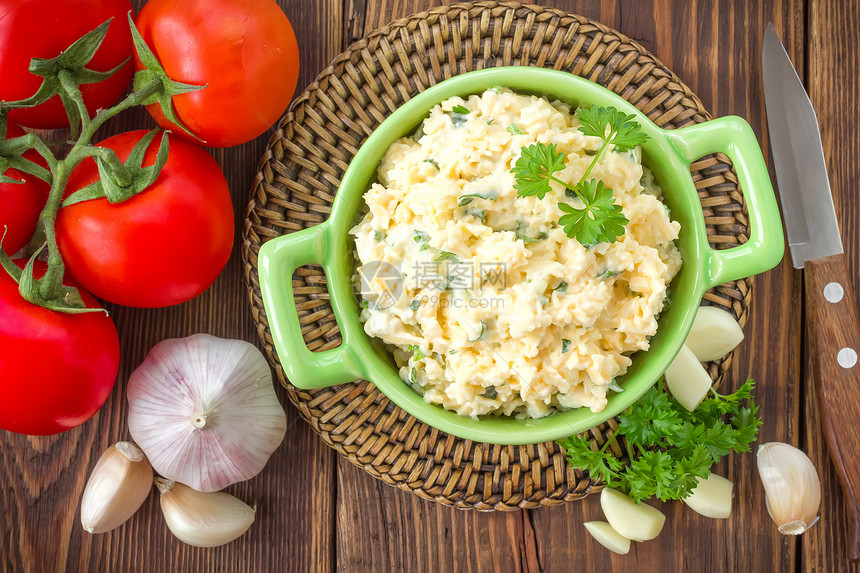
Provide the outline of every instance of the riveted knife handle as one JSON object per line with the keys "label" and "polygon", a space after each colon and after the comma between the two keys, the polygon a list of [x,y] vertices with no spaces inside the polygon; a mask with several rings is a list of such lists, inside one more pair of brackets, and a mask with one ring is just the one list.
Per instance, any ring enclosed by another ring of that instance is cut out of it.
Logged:
{"label": "riveted knife handle", "polygon": [[851,517],[851,536],[849,540],[849,560],[860,561],[859,517],[857,501],[860,491],[860,360],[860,326],[854,294],[847,275],[845,255],[839,254],[807,261],[804,270],[809,333],[823,428],[832,461],[842,482],[845,500]]}

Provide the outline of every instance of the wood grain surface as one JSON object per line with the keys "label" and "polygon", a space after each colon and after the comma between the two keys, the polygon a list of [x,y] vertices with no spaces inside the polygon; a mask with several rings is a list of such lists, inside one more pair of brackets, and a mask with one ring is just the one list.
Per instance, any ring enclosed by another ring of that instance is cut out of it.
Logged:
{"label": "wood grain surface", "polygon": [[[860,288],[860,211],[857,200],[860,164],[849,155],[860,153],[860,110],[857,105],[848,103],[860,101],[860,7],[857,2],[832,0],[828,2],[811,2],[809,10],[807,89],[817,112],[835,207],[848,263],[848,276],[855,289]],[[801,552],[806,571],[846,571],[844,559],[849,550],[847,533],[850,529],[849,515],[836,473],[829,461],[815,392],[809,392],[810,399],[804,405],[803,440],[813,462],[820,470],[823,490],[821,522],[802,537]],[[804,362],[804,379],[810,382],[814,373],[810,359]],[[860,565],[854,564],[848,571],[860,571]],[[857,420],[847,422],[857,424]]]}
{"label": "wood grain surface", "polygon": [[[587,571],[826,572],[858,571],[847,563],[847,518],[841,489],[829,462],[807,364],[802,275],[788,261],[756,280],[751,317],[727,380],[734,388],[750,374],[759,382],[757,397],[764,420],[760,440],[801,444],[819,468],[824,489],[820,522],[800,538],[781,537],[768,517],[753,454],[729,456],[716,470],[736,483],[732,517],[719,521],[699,517],[680,503],[665,504],[667,527],[657,540],[635,545],[628,556],[613,556],[587,536],[581,522],[603,518],[596,495],[564,506],[501,514],[458,511],[429,502],[375,480],[325,447],[278,390],[290,421],[286,439],[259,477],[227,490],[260,508],[251,532],[225,548],[199,549],[182,544],[167,531],[154,495],[131,521],[112,533],[92,537],[79,527],[79,499],[86,479],[100,453],[111,443],[127,438],[125,388],[128,376],[154,344],[165,338],[203,332],[257,342],[249,313],[237,244],[227,268],[212,288],[192,302],[162,310],[110,309],[119,329],[123,358],[117,386],[101,413],[80,428],[57,437],[33,438],[0,431],[0,472],[6,475],[0,490],[0,572],[184,572],[353,571],[357,572],[526,571]],[[772,21],[806,84],[817,110],[852,283],[860,284],[860,240],[858,194],[860,143],[860,8],[854,0],[544,0],[539,3],[593,18],[637,40],[687,83],[714,116],[737,114],[751,122],[768,156],[760,51],[765,24]],[[300,92],[348,44],[388,21],[441,4],[435,0],[277,0],[295,27],[301,49]],[[248,189],[266,142],[265,135],[246,145],[212,152],[226,173],[234,201],[237,236],[243,219]],[[102,135],[154,125],[145,112],[137,110],[121,115]]]}

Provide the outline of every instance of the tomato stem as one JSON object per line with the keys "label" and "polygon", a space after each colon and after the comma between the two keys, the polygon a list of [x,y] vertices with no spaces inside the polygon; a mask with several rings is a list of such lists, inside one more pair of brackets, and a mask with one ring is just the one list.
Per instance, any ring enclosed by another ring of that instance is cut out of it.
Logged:
{"label": "tomato stem", "polygon": [[58,73],[61,84],[67,98],[74,103],[81,115],[81,133],[64,159],[58,159],[44,142],[36,135],[28,134],[26,143],[44,157],[52,174],[51,186],[47,202],[39,217],[39,224],[44,232],[48,253],[45,275],[39,284],[39,297],[45,301],[57,300],[64,297],[63,282],[65,267],[56,238],[55,222],[64,197],[65,188],[70,175],[82,160],[88,157],[98,157],[110,164],[113,175],[120,186],[131,184],[131,176],[126,168],[113,153],[90,145],[91,140],[99,128],[108,120],[126,109],[139,105],[163,86],[161,80],[154,80],[128,96],[121,102],[110,108],[102,110],[93,118],[89,117],[81,92],[71,75],[63,70]]}
{"label": "tomato stem", "polygon": [[53,172],[58,160],[46,143],[34,134],[30,133],[25,136],[26,144],[32,148],[44,158],[50,171]]}
{"label": "tomato stem", "polygon": [[133,183],[133,178],[127,167],[120,161],[115,152],[109,149],[100,149],[101,153],[97,154],[100,158],[111,166],[111,171],[109,176],[121,187],[128,187]]}
{"label": "tomato stem", "polygon": [[53,179],[47,203],[40,215],[39,221],[44,230],[48,249],[47,269],[40,287],[40,295],[47,300],[53,300],[61,296],[65,269],[56,239],[55,226],[56,216],[63,198],[63,194],[69,175],[65,161],[61,160],[56,163],[53,169]]}
{"label": "tomato stem", "polygon": [[89,125],[83,127],[81,134],[78,140],[78,144],[87,144],[92,138],[97,130],[109,119],[128,108],[140,105],[148,98],[159,91],[163,85],[161,80],[154,80],[144,85],[141,89],[130,94],[121,102],[110,108],[102,110],[89,122]]}
{"label": "tomato stem", "polygon": [[[76,288],[63,286],[64,264],[57,241],[55,226],[59,210],[63,204],[66,186],[71,175],[84,158],[94,158],[98,165],[102,186],[108,186],[111,192],[101,195],[113,202],[121,201],[144,189],[154,181],[167,159],[168,147],[165,133],[154,167],[125,166],[111,149],[92,146],[91,142],[97,131],[110,119],[130,107],[152,103],[170,102],[171,96],[202,88],[178,83],[170,79],[137,33],[132,16],[129,11],[129,25],[134,34],[136,49],[152,57],[147,68],[156,67],[162,74],[145,74],[136,79],[134,91],[114,106],[98,111],[92,118],[87,109],[80,86],[101,81],[112,76],[130,61],[131,56],[112,70],[99,72],[85,67],[97,52],[107,33],[110,20],[84,35],[53,59],[33,58],[30,71],[44,78],[36,93],[26,99],[10,102],[0,102],[0,142],[7,141],[7,118],[9,110],[36,106],[56,96],[60,98],[69,118],[71,145],[64,157],[58,158],[45,142],[33,133],[18,138],[3,151],[14,159],[33,148],[47,163],[47,170],[37,163],[21,168],[25,172],[45,180],[50,184],[50,191],[27,250],[32,255],[26,269],[19,269],[4,252],[0,249],[0,265],[18,284],[21,295],[29,302],[51,309],[69,313],[89,312]],[[47,269],[41,279],[35,279],[32,268],[45,247],[47,247]],[[140,149],[141,158],[146,149]],[[99,198],[95,195],[84,200]]]}
{"label": "tomato stem", "polygon": [[[58,77],[62,89],[65,93],[66,97],[73,102],[77,109],[80,116],[81,128],[82,133],[86,129],[91,120],[87,109],[84,102],[82,94],[70,71],[63,69],[58,72]],[[76,132],[77,126],[72,125],[72,137]]]}

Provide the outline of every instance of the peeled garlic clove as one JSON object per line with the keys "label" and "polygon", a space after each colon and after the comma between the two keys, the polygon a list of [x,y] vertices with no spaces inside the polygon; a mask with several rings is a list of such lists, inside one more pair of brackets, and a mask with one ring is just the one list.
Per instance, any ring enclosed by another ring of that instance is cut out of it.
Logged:
{"label": "peeled garlic clove", "polygon": [[587,530],[597,542],[614,553],[624,555],[628,553],[630,548],[631,540],[621,535],[607,522],[595,521],[583,523]]}
{"label": "peeled garlic clove", "polygon": [[129,415],[128,423],[131,434],[146,454],[158,474],[201,491],[218,491],[231,484],[249,479],[259,473],[284,437],[286,430],[286,416],[273,388],[270,366],[258,349],[245,341],[220,339],[206,334],[198,334],[182,339],[170,339],[157,344],[130,377],[128,385]]}
{"label": "peeled garlic clove", "polygon": [[607,520],[614,530],[624,537],[636,541],[645,541],[657,537],[662,529],[665,521],[665,515],[655,508],[644,503],[637,504],[629,497],[620,491],[605,487],[601,492],[600,503]]}
{"label": "peeled garlic clove", "polygon": [[744,335],[740,326],[731,314],[717,307],[711,306],[702,306],[698,310],[691,330],[685,343],[700,362],[705,362],[719,359],[728,354],[743,341]]}
{"label": "peeled garlic clove", "polygon": [[156,477],[155,483],[161,493],[160,504],[167,526],[175,536],[185,543],[200,547],[213,547],[223,545],[236,539],[248,530],[255,518],[255,509],[233,496],[222,492],[200,492],[182,484]]}
{"label": "peeled garlic clove", "polygon": [[689,348],[685,344],[666,371],[664,376],[666,384],[673,397],[688,411],[694,411],[702,401],[710,390],[712,383],[711,377]]}
{"label": "peeled garlic clove", "polygon": [[692,509],[703,516],[715,519],[724,519],[729,517],[732,507],[733,485],[730,480],[711,472],[706,479],[698,478],[698,484],[687,498],[682,499],[684,503]]}
{"label": "peeled garlic clove", "polygon": [[821,488],[818,474],[814,466],[804,452],[788,444],[776,442],[770,442],[759,447],[757,454],[757,464],[760,478],[764,487],[768,512],[777,525],[780,532],[787,535],[797,535],[803,533],[816,522],[821,496]]}
{"label": "peeled garlic clove", "polygon": [[128,442],[119,442],[105,451],[96,464],[84,489],[81,507],[81,522],[84,529],[90,533],[103,533],[117,528],[129,519],[145,501],[152,487],[153,474],[152,469],[143,452],[135,444]]}

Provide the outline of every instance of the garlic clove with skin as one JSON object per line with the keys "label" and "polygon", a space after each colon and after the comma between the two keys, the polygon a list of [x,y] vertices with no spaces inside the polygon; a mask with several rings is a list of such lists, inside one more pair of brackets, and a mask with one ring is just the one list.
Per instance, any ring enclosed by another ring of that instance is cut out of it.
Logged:
{"label": "garlic clove with skin", "polygon": [[274,391],[270,366],[256,347],[244,341],[220,339],[206,334],[198,334],[182,339],[170,339],[157,344],[131,376],[128,383],[129,429],[134,439],[144,451],[158,474],[201,491],[218,491],[234,483],[252,478],[259,473],[284,437],[286,430],[286,415]]}
{"label": "garlic clove with skin", "polygon": [[141,506],[148,496],[152,487],[153,471],[143,452],[135,444],[128,442],[119,442],[106,450],[99,459],[90,476],[83,492],[81,507],[81,522],[84,529],[92,534],[103,533],[115,529],[127,521]]}
{"label": "garlic clove with skin", "polygon": [[160,504],[167,526],[175,536],[185,543],[200,547],[213,547],[223,545],[236,539],[246,532],[254,522],[256,509],[249,506],[234,496],[221,492],[199,492],[185,485],[161,478],[155,478],[155,483],[161,494]]}
{"label": "garlic clove with skin", "polygon": [[804,452],[788,444],[776,442],[771,442],[760,446],[757,452],[757,464],[760,478],[765,490],[767,510],[781,533],[788,535],[802,534],[818,520],[818,512],[821,496],[821,488],[818,474],[813,464]]}

